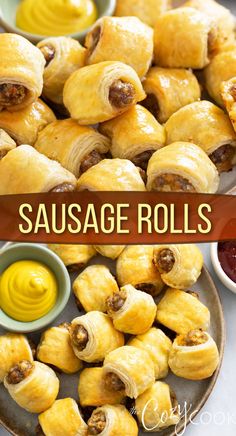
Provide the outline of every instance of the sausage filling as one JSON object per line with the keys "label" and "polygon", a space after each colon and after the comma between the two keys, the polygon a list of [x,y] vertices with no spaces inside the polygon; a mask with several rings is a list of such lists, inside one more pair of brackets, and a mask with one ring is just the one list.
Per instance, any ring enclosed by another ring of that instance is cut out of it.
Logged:
{"label": "sausage filling", "polygon": [[97,150],[93,150],[91,153],[84,157],[83,161],[81,163],[80,168],[80,172],[81,174],[85,172],[90,168],[97,164],[101,161],[103,160],[103,155],[100,154]]}
{"label": "sausage filling", "polygon": [[233,84],[230,89],[230,93],[234,100],[236,101],[236,84]]}
{"label": "sausage filling", "polygon": [[40,50],[42,53],[46,61],[45,69],[47,67],[54,58],[55,56],[55,48],[53,46],[49,45],[46,45],[42,47],[41,46]]}
{"label": "sausage filling", "polygon": [[177,174],[165,173],[166,174],[162,174],[155,179],[152,186],[152,191],[167,192],[196,192],[196,191],[192,184],[185,178]]}
{"label": "sausage filling", "polygon": [[21,104],[25,99],[28,91],[25,87],[21,85],[14,84],[8,83],[10,84],[1,84],[0,87],[0,105],[5,106],[10,106],[18,104]]}
{"label": "sausage filling", "polygon": [[107,306],[108,313],[116,312],[120,310],[123,306],[126,300],[127,296],[125,291],[123,289],[122,291],[115,293],[114,293],[112,297],[108,297],[106,302]]}
{"label": "sausage filling", "polygon": [[88,55],[90,56],[95,50],[99,42],[101,35],[101,33],[102,31],[100,26],[96,26],[91,33],[91,37],[90,41],[91,45],[87,47],[88,49]]}
{"label": "sausage filling", "polygon": [[203,344],[207,342],[208,338],[205,332],[204,332],[200,329],[195,329],[197,330],[192,330],[185,336],[180,336],[179,339],[179,344],[183,346],[194,346]]}
{"label": "sausage filling", "polygon": [[121,391],[125,389],[125,386],[122,380],[114,373],[110,372],[111,373],[107,373],[104,379],[104,382],[105,386],[108,390],[117,392]]}
{"label": "sausage filling", "polygon": [[67,183],[62,183],[64,184],[61,184],[57,186],[48,192],[60,193],[73,192],[75,191],[75,187],[71,184]]}
{"label": "sausage filling", "polygon": [[86,347],[89,340],[89,338],[87,330],[81,325],[77,325],[73,328],[72,333],[72,341],[79,351],[83,351]]}
{"label": "sausage filling", "polygon": [[151,157],[154,152],[154,150],[148,150],[146,151],[141,153],[136,156],[132,159],[133,164],[139,167],[143,170],[145,171],[147,170],[148,162],[149,161]]}
{"label": "sausage filling", "polygon": [[135,285],[135,288],[141,291],[145,292],[154,297],[154,296],[158,295],[158,292],[155,286],[156,285],[154,285],[150,283],[140,283]]}
{"label": "sausage filling", "polygon": [[220,173],[223,172],[228,171],[232,169],[232,163],[235,152],[234,147],[228,144],[224,145],[223,145],[209,155],[209,157],[215,165]]}
{"label": "sausage filling", "polygon": [[18,364],[11,368],[7,376],[7,382],[14,385],[19,383],[26,379],[31,373],[33,369],[34,368],[32,363],[26,360],[22,360],[22,361],[18,363]]}
{"label": "sausage filling", "polygon": [[111,86],[109,92],[109,100],[111,104],[112,105],[117,108],[123,108],[130,105],[134,103],[135,91],[134,86],[121,80],[116,80]]}
{"label": "sausage filling", "polygon": [[147,94],[147,96],[143,102],[142,103],[143,106],[150,112],[151,112],[154,117],[158,119],[160,110],[159,104],[157,99],[155,95],[153,94]]}
{"label": "sausage filling", "polygon": [[93,413],[89,420],[88,421],[88,436],[98,435],[101,433],[102,433],[106,426],[106,417],[104,412],[100,411]]}
{"label": "sausage filling", "polygon": [[167,273],[171,271],[175,263],[175,258],[173,252],[169,249],[164,249],[160,251],[159,251],[157,255],[154,259],[154,264],[157,268],[160,274],[162,274]]}

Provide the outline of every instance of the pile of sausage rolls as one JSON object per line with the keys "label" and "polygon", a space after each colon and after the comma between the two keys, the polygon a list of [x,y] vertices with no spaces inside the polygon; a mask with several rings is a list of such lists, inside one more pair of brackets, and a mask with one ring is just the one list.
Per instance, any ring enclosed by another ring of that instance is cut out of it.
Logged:
{"label": "pile of sausage rolls", "polygon": [[[216,343],[209,333],[210,313],[204,303],[200,301],[198,293],[190,290],[199,278],[203,265],[203,257],[198,247],[192,244],[185,245],[135,246],[109,246],[53,245],[49,246],[63,261],[69,270],[74,272],[72,288],[79,311],[78,316],[59,325],[49,327],[42,335],[37,346],[33,344],[22,334],[6,333],[0,337],[0,379],[14,401],[28,412],[39,414],[36,434],[43,436],[137,436],[140,428],[150,432],[156,432],[172,426],[177,426],[180,421],[181,405],[178,401],[178,395],[165,379],[170,371],[176,376],[189,380],[198,381],[211,377],[218,367],[220,359]],[[68,375],[78,373],[78,395],[65,398],[58,397],[61,372]],[[87,264],[92,257],[100,253],[116,262],[116,278],[100,256],[100,263]]]}

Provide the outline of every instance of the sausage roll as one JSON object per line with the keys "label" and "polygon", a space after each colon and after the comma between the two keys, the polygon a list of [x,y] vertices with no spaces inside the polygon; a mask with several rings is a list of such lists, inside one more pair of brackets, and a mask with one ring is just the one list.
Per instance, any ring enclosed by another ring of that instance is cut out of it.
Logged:
{"label": "sausage roll", "polygon": [[106,387],[103,368],[96,367],[94,368],[86,368],[80,373],[78,389],[79,396],[79,400],[82,407],[93,406],[102,406],[108,404],[118,404],[122,402],[125,398],[125,394],[124,390],[118,391],[112,391]]}
{"label": "sausage roll", "polygon": [[115,15],[118,16],[129,16],[127,17],[135,16],[148,25],[153,27],[158,17],[163,13],[170,9],[172,6],[171,0],[125,0],[127,1],[121,0],[117,0],[116,4]]}
{"label": "sausage roll", "polygon": [[4,384],[10,395],[19,406],[32,413],[41,413],[50,407],[54,402],[58,394],[59,388],[59,381],[55,373],[51,368],[44,364],[36,361],[34,363],[27,360],[22,360],[10,369],[4,380]]}
{"label": "sausage roll", "polygon": [[126,285],[120,289],[107,299],[107,310],[113,321],[114,326],[116,329],[125,333],[134,334],[144,334],[152,325],[156,315],[156,305],[152,296],[136,289],[131,285]]}
{"label": "sausage roll", "polygon": [[236,132],[236,77],[234,77],[230,80],[222,83],[221,88],[221,95],[226,109],[232,124],[235,132]]}
{"label": "sausage roll", "polygon": [[[60,163],[65,168],[75,175],[77,178],[84,172],[94,165],[100,162],[104,158],[110,147],[110,140],[91,127],[81,126],[74,120],[70,119],[56,121],[48,125],[39,135],[35,147],[39,152]],[[1,124],[1,113],[0,115],[0,126]]]}
{"label": "sausage roll", "polygon": [[116,268],[117,277],[119,285],[122,286],[129,284],[133,285],[135,288],[148,293],[154,296],[158,295],[162,290],[164,285],[160,275],[155,267],[153,263],[153,250],[154,246],[148,245],[134,245],[132,246],[127,246],[118,258]]}
{"label": "sausage roll", "polygon": [[113,351],[106,355],[103,368],[106,386],[112,391],[120,391],[125,390],[126,395],[131,398],[136,398],[152,385],[155,381],[154,365],[148,353],[144,350],[131,346],[123,346]]}
{"label": "sausage roll", "polygon": [[136,105],[115,119],[103,123],[100,127],[100,131],[111,138],[111,153],[114,158],[129,159],[137,166],[145,170],[149,159],[154,152],[165,145],[166,137],[164,127],[155,120],[151,113],[140,105]]}
{"label": "sausage roll", "polygon": [[140,424],[146,431],[151,432],[157,432],[169,427],[173,425],[177,425],[180,420],[180,407],[177,400],[175,393],[170,387],[169,385],[163,382],[157,381],[148,389],[141,395],[137,398],[135,402],[135,406],[138,418]]}
{"label": "sausage roll", "polygon": [[119,291],[117,283],[115,279],[107,267],[103,265],[92,265],[83,270],[76,279],[73,284],[73,291],[76,298],[82,306],[86,312],[95,311],[106,312],[106,299]]}
{"label": "sausage roll", "polygon": [[89,169],[79,177],[77,184],[77,190],[82,191],[86,190],[93,191],[146,191],[145,185],[139,170],[133,163],[125,159],[120,159],[105,159]]}
{"label": "sausage roll", "polygon": [[162,123],[166,122],[171,115],[179,109],[184,106],[200,99],[201,93],[199,84],[194,74],[190,70],[184,69],[170,69],[157,67],[153,67],[149,71],[143,83],[144,89],[147,95],[146,99],[142,103],[155,117],[158,121]]}
{"label": "sausage roll", "polygon": [[80,69],[73,73],[67,81],[64,88],[64,103],[72,118],[77,120],[80,124],[85,125],[94,124],[106,121],[119,115],[137,103],[145,98],[145,93],[137,73],[129,66],[120,62],[107,61],[85,67]]}
{"label": "sausage roll", "polygon": [[153,327],[145,333],[135,337],[129,341],[128,345],[133,346],[146,351],[149,355],[154,365],[155,374],[155,378],[158,379],[165,378],[168,374],[169,369],[168,364],[168,359],[172,344],[171,340],[167,337],[163,331],[157,328]]}
{"label": "sausage roll", "polygon": [[99,254],[105,257],[107,257],[113,260],[115,260],[121,253],[124,250],[125,246],[126,245],[95,245],[94,247]]}
{"label": "sausage roll", "polygon": [[46,63],[44,71],[44,78],[43,95],[49,100],[59,105],[63,105],[63,90],[65,82],[73,72],[85,65],[85,48],[77,41],[69,37],[62,36],[58,37],[50,37],[39,42],[37,46],[39,48],[45,59]]}
{"label": "sausage roll", "polygon": [[185,7],[171,10],[163,14],[157,19],[154,30],[154,58],[155,64],[162,67],[203,69],[209,63],[211,58],[215,53],[219,46],[217,27],[215,23],[206,15],[192,8],[183,8]]}
{"label": "sausage roll", "polygon": [[72,348],[69,331],[70,327],[70,323],[65,323],[58,326],[52,327],[47,330],[42,334],[40,342],[37,349],[37,359],[44,363],[54,366],[63,372],[70,374],[74,373],[80,370],[82,366],[81,362],[75,355]]}
{"label": "sausage roll", "polygon": [[105,405],[102,407],[100,407],[93,411],[92,415],[88,421],[88,436],[98,435],[104,436],[121,435],[138,436],[138,428],[137,424],[135,420],[125,407],[120,405]]}
{"label": "sausage roll", "polygon": [[161,276],[162,279],[165,284],[173,288],[186,289],[190,287],[197,282],[199,276],[200,276],[203,265],[203,257],[201,252],[197,246],[193,244],[180,244],[176,245],[169,244],[165,245],[155,246],[153,260],[156,267]]}
{"label": "sausage roll", "polygon": [[90,245],[83,245],[75,244],[71,245],[67,244],[48,244],[48,248],[52,250],[58,256],[59,256],[69,271],[70,272],[74,272],[78,270],[83,268],[96,253],[95,249]]}
{"label": "sausage roll", "polygon": [[15,148],[16,148],[16,142],[9,136],[7,132],[0,128],[0,160],[11,150]]}
{"label": "sausage roll", "polygon": [[0,336],[0,383],[2,382],[5,376],[11,368],[17,363],[22,360],[27,360],[31,362],[33,361],[33,354],[29,343],[27,339],[23,334],[8,333]]}
{"label": "sausage roll", "polygon": [[39,422],[44,435],[47,436],[87,436],[87,426],[85,422],[82,417],[77,404],[75,400],[71,398],[66,398],[64,399],[56,400],[52,406],[47,410],[39,415]]}
{"label": "sausage roll", "polygon": [[8,33],[2,33],[0,36],[0,108],[6,108],[12,111],[20,110],[34,102],[41,95],[43,86],[43,72],[45,63],[45,59],[39,49],[32,44],[26,39],[19,35]]}
{"label": "sausage roll", "polygon": [[108,315],[98,311],[91,311],[84,315],[76,318],[72,322],[70,332],[73,350],[78,358],[88,362],[97,362],[102,361],[109,352],[124,345],[124,335],[115,329],[111,320]]}
{"label": "sausage roll", "polygon": [[173,344],[169,359],[169,365],[173,373],[177,376],[192,380],[200,380],[205,379],[211,376],[219,365],[219,354],[216,343],[208,333],[200,329],[194,329],[183,335],[177,336]]}
{"label": "sausage roll", "polygon": [[37,139],[39,132],[50,123],[51,123],[57,119],[52,111],[42,100],[38,99],[38,100],[34,102],[28,106],[16,112],[10,112],[6,110],[0,112],[0,128],[4,129],[16,142],[18,146],[22,144],[34,145]]}
{"label": "sausage roll", "polygon": [[113,17],[107,16],[99,19],[94,25],[91,30],[87,35],[85,45],[87,48],[87,55],[86,62],[90,65],[105,61],[119,61],[131,66],[137,73],[141,79],[147,72],[151,65],[153,54],[153,30],[137,18],[133,16],[125,17]]}
{"label": "sausage roll", "polygon": [[197,293],[190,291],[186,292],[178,289],[173,289],[169,288],[157,306],[157,313],[156,320],[160,323],[179,334],[185,334],[193,329],[200,328],[207,330],[210,324],[210,313],[207,307],[202,303],[200,301]]}
{"label": "sausage roll", "polygon": [[170,192],[183,192],[214,193],[217,191],[219,184],[219,175],[217,169],[213,163],[202,149],[196,145],[188,142],[176,142],[155,152],[149,162],[147,170],[147,188],[149,191]]}

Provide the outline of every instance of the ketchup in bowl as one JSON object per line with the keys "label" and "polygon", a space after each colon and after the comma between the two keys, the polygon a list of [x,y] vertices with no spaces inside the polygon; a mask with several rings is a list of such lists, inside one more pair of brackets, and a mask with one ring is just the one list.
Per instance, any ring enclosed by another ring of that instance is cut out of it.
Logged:
{"label": "ketchup in bowl", "polygon": [[218,257],[222,268],[227,275],[232,281],[236,283],[236,239],[235,241],[231,241],[219,242],[218,245]]}

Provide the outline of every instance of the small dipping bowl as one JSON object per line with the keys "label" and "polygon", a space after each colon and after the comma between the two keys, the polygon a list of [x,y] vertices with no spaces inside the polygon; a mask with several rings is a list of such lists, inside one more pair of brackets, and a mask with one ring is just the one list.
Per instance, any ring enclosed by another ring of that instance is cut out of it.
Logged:
{"label": "small dipping bowl", "polygon": [[[236,283],[227,275],[222,266],[219,259],[218,250],[218,242],[211,244],[211,259],[213,267],[219,279],[225,287],[234,293],[236,293]],[[235,242],[235,247],[236,245],[236,240]],[[236,257],[235,260],[236,262]]]}
{"label": "small dipping bowl", "polygon": [[71,288],[70,278],[67,270],[60,258],[58,256],[43,245],[27,243],[12,243],[5,245],[0,252],[0,274],[2,274],[9,266],[18,261],[25,260],[31,260],[40,262],[48,266],[56,278],[58,286],[58,293],[57,300],[54,307],[44,316],[34,321],[28,322],[21,322],[13,319],[0,309],[0,325],[8,330],[16,332],[32,332],[43,328],[54,321],[64,309],[70,296]]}

